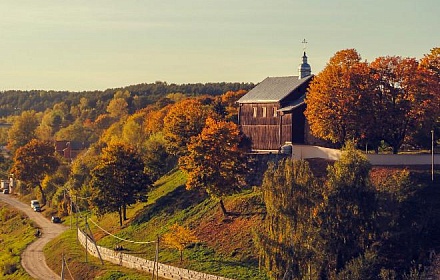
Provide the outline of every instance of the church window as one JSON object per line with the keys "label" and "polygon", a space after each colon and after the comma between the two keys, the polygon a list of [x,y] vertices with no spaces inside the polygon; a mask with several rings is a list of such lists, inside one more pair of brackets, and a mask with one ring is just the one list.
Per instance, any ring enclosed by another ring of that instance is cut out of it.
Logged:
{"label": "church window", "polygon": [[276,107],[273,107],[273,117],[277,117],[278,114],[277,109]]}
{"label": "church window", "polygon": [[257,116],[257,107],[253,107],[253,117],[256,118]]}
{"label": "church window", "polygon": [[266,117],[267,115],[267,109],[268,108],[264,107],[262,109],[262,117]]}

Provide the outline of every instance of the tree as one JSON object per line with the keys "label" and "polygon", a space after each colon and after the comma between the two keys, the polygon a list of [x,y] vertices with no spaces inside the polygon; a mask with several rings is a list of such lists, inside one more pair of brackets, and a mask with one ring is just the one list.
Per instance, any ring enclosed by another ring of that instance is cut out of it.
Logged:
{"label": "tree", "polygon": [[167,141],[167,149],[171,154],[179,156],[187,153],[187,145],[193,136],[197,136],[203,129],[207,115],[207,111],[203,107],[202,103],[196,99],[185,99],[171,107],[164,119],[164,129],[163,127],[164,136]]}
{"label": "tree", "polygon": [[163,235],[163,240],[166,246],[179,250],[180,254],[180,260],[182,263],[183,259],[183,253],[184,249],[188,247],[188,245],[192,244],[193,243],[198,242],[198,240],[194,232],[191,230],[175,223],[171,228],[170,230],[171,231]]}
{"label": "tree", "polygon": [[413,58],[404,58],[397,56],[391,57],[379,57],[370,64],[374,86],[374,94],[372,107],[377,121],[376,125],[380,127],[382,136],[385,141],[393,147],[393,152],[397,153],[405,138],[409,132],[413,131],[413,128],[419,128],[424,121],[432,114],[438,114],[438,102],[436,107],[432,101],[435,100],[435,96],[430,90],[423,78],[423,74],[420,69],[417,61]]}
{"label": "tree", "polygon": [[369,114],[366,113],[368,108],[367,101],[369,86],[369,73],[368,64],[361,61],[360,55],[353,49],[348,49],[337,52],[330,60],[322,72],[319,73],[313,80],[310,85],[306,100],[307,107],[304,113],[309,123],[312,134],[322,139],[327,140],[342,145],[348,140],[356,139],[360,139],[365,132],[365,127],[369,122],[367,118]]}
{"label": "tree", "polygon": [[8,147],[13,153],[17,149],[29,143],[32,139],[36,138],[36,130],[39,124],[39,121],[35,112],[36,111],[24,111],[21,115],[16,118],[14,122],[8,133]]}
{"label": "tree", "polygon": [[92,178],[90,184],[93,190],[91,199],[94,206],[99,214],[110,212],[118,212],[120,225],[122,226],[123,219],[126,220],[126,207],[145,197],[147,191],[151,184],[151,181],[148,175],[144,173],[144,164],[140,156],[133,147],[122,143],[110,143],[108,147],[104,148],[98,164],[91,172]]}
{"label": "tree", "polygon": [[286,274],[290,274],[290,279],[316,279],[319,265],[316,257],[315,246],[318,228],[316,222],[316,212],[322,200],[317,182],[311,170],[307,161],[294,161],[288,158],[278,162],[277,165],[271,163],[264,175],[262,187],[262,194],[267,212],[261,228],[257,233],[256,243],[260,251],[264,265],[274,279],[281,279]]}
{"label": "tree", "polygon": [[24,182],[27,183],[28,187],[38,187],[41,193],[43,207],[46,203],[46,196],[41,184],[45,176],[52,174],[57,170],[59,163],[55,155],[54,145],[50,142],[45,142],[34,139],[27,144],[16,151],[13,164],[11,171],[15,178]]}
{"label": "tree", "polygon": [[209,117],[206,120],[206,125],[198,136],[192,137],[191,141],[188,145],[188,154],[180,158],[179,163],[180,169],[187,173],[188,177],[186,185],[187,189],[199,188],[204,189],[207,193],[213,197],[220,198],[220,205],[224,214],[227,214],[222,198],[225,195],[238,191],[245,183],[246,164],[245,149],[240,146],[244,136],[241,134],[237,125],[231,122],[221,121],[217,121]]}
{"label": "tree", "polygon": [[122,118],[128,115],[128,105],[127,101],[123,98],[114,98],[116,99],[112,99],[107,107],[107,111],[110,115],[111,117],[118,118],[116,119]]}
{"label": "tree", "polygon": [[376,229],[375,222],[375,216],[377,209],[376,204],[375,193],[369,181],[369,172],[371,167],[365,156],[360,152],[356,150],[353,143],[348,142],[344,149],[340,160],[336,161],[334,165],[328,167],[327,189],[324,194],[324,204],[319,214],[321,220],[320,229],[320,233],[322,242],[321,247],[325,258],[323,269],[328,276],[333,275],[341,271],[348,262],[363,253],[373,243]]}
{"label": "tree", "polygon": [[157,133],[150,136],[145,142],[143,157],[144,159],[146,172],[150,175],[153,181],[158,179],[169,171],[175,167],[177,161],[175,157],[169,154],[166,150],[166,142],[163,137],[162,133]]}

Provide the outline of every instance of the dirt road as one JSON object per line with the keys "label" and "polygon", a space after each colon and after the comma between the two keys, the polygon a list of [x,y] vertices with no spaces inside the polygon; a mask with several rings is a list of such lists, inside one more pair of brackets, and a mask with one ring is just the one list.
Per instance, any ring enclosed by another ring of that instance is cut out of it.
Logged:
{"label": "dirt road", "polygon": [[[19,201],[12,195],[7,195],[0,193],[0,201],[4,202],[23,212],[39,226],[42,233],[42,236],[28,246],[22,254],[22,259],[21,263],[23,267],[33,278],[45,280],[50,279],[60,279],[61,277],[54,272],[47,266],[43,252],[44,245],[67,229],[68,228],[60,224],[53,224],[40,213],[34,212],[30,206]],[[61,259],[60,261],[60,267],[61,265]]]}

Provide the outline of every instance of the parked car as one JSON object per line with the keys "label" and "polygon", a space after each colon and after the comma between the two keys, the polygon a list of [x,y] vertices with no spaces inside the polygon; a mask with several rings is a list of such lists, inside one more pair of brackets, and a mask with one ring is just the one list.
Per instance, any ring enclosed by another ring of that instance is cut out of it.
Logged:
{"label": "parked car", "polygon": [[52,216],[51,221],[54,223],[61,223],[61,218],[57,216]]}
{"label": "parked car", "polygon": [[41,207],[38,200],[31,200],[31,203],[30,204],[32,209],[36,212],[41,212]]}

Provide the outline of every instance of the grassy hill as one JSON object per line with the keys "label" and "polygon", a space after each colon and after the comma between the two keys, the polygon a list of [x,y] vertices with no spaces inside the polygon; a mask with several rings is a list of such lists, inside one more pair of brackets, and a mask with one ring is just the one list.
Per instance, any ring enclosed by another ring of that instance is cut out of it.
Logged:
{"label": "grassy hill", "polygon": [[[230,215],[224,216],[217,202],[199,191],[187,191],[184,186],[186,178],[182,172],[175,171],[155,182],[155,188],[149,194],[148,201],[134,205],[128,209],[128,219],[123,226],[119,227],[117,214],[108,214],[101,217],[91,216],[90,227],[98,244],[110,248],[122,245],[124,252],[148,259],[153,260],[155,255],[155,245],[127,243],[108,235],[100,227],[123,239],[142,241],[152,241],[167,232],[172,225],[176,223],[194,230],[199,242],[184,251],[182,263],[178,251],[160,245],[159,262],[234,279],[269,279],[263,271],[259,272],[258,254],[253,242],[253,230],[260,226],[265,214],[265,208],[257,188],[224,198],[224,203]],[[75,240],[75,230],[69,230],[46,247],[48,263],[55,271],[59,271],[61,254],[65,254],[75,279],[145,279],[145,274],[106,263],[103,267],[96,258],[90,257],[86,264],[84,250]],[[438,185],[433,185],[414,196],[408,203],[427,205],[436,211],[440,211],[437,205],[426,203],[440,196]],[[416,183],[415,189],[430,180],[428,168],[409,169]],[[328,162],[310,160],[313,171],[317,177],[324,179]],[[376,167],[372,171],[378,179],[392,175],[392,168]],[[438,240],[427,240],[431,245],[439,244]],[[80,220],[81,227],[84,227],[84,221]],[[86,216],[84,211],[81,215]]]}
{"label": "grassy hill", "polygon": [[[230,214],[225,217],[218,206],[218,202],[197,191],[187,191],[184,186],[186,179],[182,172],[176,171],[164,177],[155,184],[155,188],[150,194],[147,202],[139,203],[128,209],[128,218],[123,227],[119,227],[117,214],[108,214],[98,218],[93,216],[89,225],[99,245],[111,248],[118,246],[124,247],[124,252],[148,259],[153,259],[155,255],[155,245],[135,244],[121,241],[107,234],[92,223],[94,222],[106,230],[122,238],[140,241],[155,241],[158,235],[162,236],[175,223],[193,229],[199,240],[198,244],[184,250],[184,259],[180,263],[180,255],[177,250],[160,246],[159,261],[163,263],[236,279],[267,279],[264,273],[259,273],[257,255],[252,240],[252,229],[262,220],[264,213],[264,209],[258,195],[250,190],[241,194],[228,197],[223,201]],[[61,254],[65,254],[69,266],[75,279],[88,279],[92,278],[109,279],[139,279],[146,276],[138,272],[106,263],[103,268],[96,258],[89,257],[89,262],[85,263],[85,251],[75,240],[76,235],[74,230],[70,230],[46,246],[48,265],[56,271],[60,271],[60,264]],[[85,226],[83,220],[80,226]],[[66,219],[67,225],[70,219]]]}
{"label": "grassy hill", "polygon": [[23,251],[35,238],[34,236],[35,228],[29,219],[24,214],[19,211],[0,203],[0,219],[1,223],[0,230],[0,279],[33,279],[23,269],[20,264],[20,256]]}

